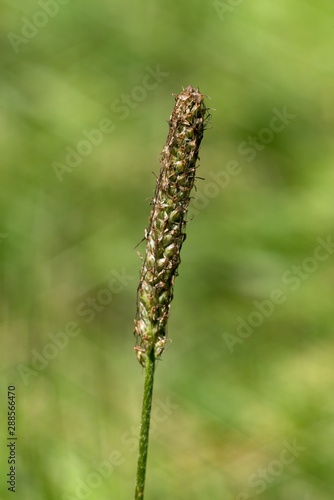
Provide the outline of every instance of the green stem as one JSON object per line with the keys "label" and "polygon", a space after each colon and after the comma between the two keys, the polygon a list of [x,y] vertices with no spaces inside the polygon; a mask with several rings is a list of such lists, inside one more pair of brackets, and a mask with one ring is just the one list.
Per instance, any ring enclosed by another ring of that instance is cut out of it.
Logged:
{"label": "green stem", "polygon": [[142,500],[144,497],[144,493],[146,470],[149,435],[152,400],[155,368],[155,358],[154,351],[152,348],[151,354],[147,356],[145,370],[145,378],[141,420],[139,447],[139,453],[137,465],[137,476],[135,494],[135,500]]}

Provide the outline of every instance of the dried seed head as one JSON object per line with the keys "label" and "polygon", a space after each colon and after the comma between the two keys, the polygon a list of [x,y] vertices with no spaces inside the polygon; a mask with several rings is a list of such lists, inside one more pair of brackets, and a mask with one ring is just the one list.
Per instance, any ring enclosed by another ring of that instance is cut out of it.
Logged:
{"label": "dried seed head", "polygon": [[140,364],[145,365],[146,356],[154,354],[157,359],[163,352],[166,340],[166,329],[173,292],[174,281],[180,261],[180,252],[185,236],[186,216],[196,173],[196,163],[207,117],[207,110],[204,103],[204,96],[190,85],[176,97],[176,102],[169,121],[169,132],[166,143],[162,152],[160,173],[158,178],[149,222],[149,226],[145,232],[146,252],[137,293],[137,313],[135,321],[135,333],[137,337],[136,353]]}

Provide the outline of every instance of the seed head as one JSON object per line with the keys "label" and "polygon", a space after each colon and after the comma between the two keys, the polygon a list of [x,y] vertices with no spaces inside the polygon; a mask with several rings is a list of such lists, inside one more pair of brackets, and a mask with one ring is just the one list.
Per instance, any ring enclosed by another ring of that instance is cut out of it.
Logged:
{"label": "seed head", "polygon": [[199,149],[208,115],[204,102],[204,96],[191,86],[189,86],[177,96],[174,108],[169,121],[169,132],[166,143],[162,151],[160,173],[156,185],[148,227],[145,232],[146,252],[142,267],[140,281],[137,292],[137,312],[135,322],[135,334],[137,338],[135,349],[138,361],[144,366],[147,357],[152,355],[159,359],[163,351],[166,341],[166,329],[173,293],[174,281],[180,261],[180,251],[185,238],[186,216],[190,200],[191,191],[194,185]]}

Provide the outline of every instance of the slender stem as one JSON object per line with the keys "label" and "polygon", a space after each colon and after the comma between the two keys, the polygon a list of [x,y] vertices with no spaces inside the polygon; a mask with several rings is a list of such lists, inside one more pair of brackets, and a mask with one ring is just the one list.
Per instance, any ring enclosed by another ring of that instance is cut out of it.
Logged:
{"label": "slender stem", "polygon": [[146,468],[148,447],[151,410],[154,380],[155,366],[155,359],[154,350],[152,350],[146,361],[145,372],[144,394],[143,397],[141,421],[139,447],[139,453],[137,465],[137,476],[135,494],[135,500],[142,500],[144,497],[144,488],[145,484]]}

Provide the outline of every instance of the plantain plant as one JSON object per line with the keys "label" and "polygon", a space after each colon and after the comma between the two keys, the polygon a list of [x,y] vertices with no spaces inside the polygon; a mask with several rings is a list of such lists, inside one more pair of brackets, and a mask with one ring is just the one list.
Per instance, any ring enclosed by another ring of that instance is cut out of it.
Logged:
{"label": "plantain plant", "polygon": [[181,248],[185,239],[186,217],[196,174],[196,164],[203,135],[208,116],[203,94],[189,85],[175,99],[175,105],[169,121],[169,133],[161,157],[160,173],[156,185],[148,227],[145,232],[146,247],[137,294],[137,310],[135,322],[135,333],[137,341],[134,349],[139,362],[145,369],[145,377],[140,432],[135,496],[136,500],[144,498],[144,493],[153,387],[156,362],[161,356],[166,344],[166,330],[173,293],[174,283],[180,261]]}

